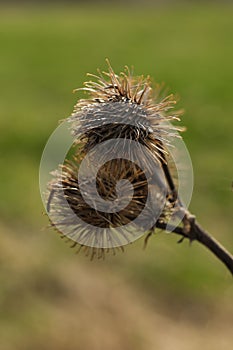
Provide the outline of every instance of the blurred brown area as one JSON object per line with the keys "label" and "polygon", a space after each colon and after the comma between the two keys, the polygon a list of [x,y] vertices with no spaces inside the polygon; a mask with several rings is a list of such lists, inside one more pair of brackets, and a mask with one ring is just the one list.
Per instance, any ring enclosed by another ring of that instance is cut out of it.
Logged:
{"label": "blurred brown area", "polygon": [[[122,270],[127,268],[126,262],[131,263],[133,251],[114,257],[117,262],[113,263],[112,258],[108,258],[108,262],[91,262],[80,255],[76,256],[72,251],[67,254],[60,251],[68,248],[59,242],[59,251],[53,252],[53,247],[57,246],[56,237],[51,238],[44,243],[38,233],[31,232],[30,236],[26,236],[24,232],[12,233],[8,227],[0,227],[5,233],[1,238],[1,288],[0,303],[1,311],[0,322],[5,325],[0,330],[1,348],[6,350],[53,349],[63,350],[68,349],[83,349],[87,350],[118,349],[156,349],[167,350],[174,349],[195,350],[200,347],[206,349],[231,349],[232,342],[233,304],[229,302],[232,290],[227,290],[216,298],[212,296],[201,298],[181,291],[166,291],[164,298],[159,288],[152,288],[149,292],[135,282],[133,278]],[[124,261],[120,268],[115,265],[119,260]],[[159,276],[155,275],[150,277],[158,280]]]}

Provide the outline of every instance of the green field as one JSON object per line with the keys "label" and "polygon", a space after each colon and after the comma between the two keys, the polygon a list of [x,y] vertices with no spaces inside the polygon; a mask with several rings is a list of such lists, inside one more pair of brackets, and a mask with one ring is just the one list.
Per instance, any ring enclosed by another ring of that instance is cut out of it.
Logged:
{"label": "green field", "polygon": [[227,350],[232,348],[233,307],[232,300],[233,289],[231,276],[222,264],[210,253],[196,243],[190,247],[187,241],[177,246],[177,237],[161,233],[152,237],[146,250],[142,250],[143,239],[126,248],[126,252],[102,261],[91,262],[81,254],[76,256],[54,231],[45,228],[49,221],[44,215],[38,185],[38,174],[40,159],[46,141],[61,119],[69,116],[76,101],[82,94],[72,94],[73,89],[81,86],[87,72],[96,73],[96,68],[106,70],[105,57],[109,58],[116,72],[122,71],[125,65],[134,66],[135,75],[150,75],[155,82],[165,82],[171,92],[179,93],[180,98],[179,107],[186,110],[181,123],[188,128],[183,136],[192,158],[195,179],[194,190],[190,209],[206,229],[233,252],[233,194],[231,186],[233,178],[232,148],[233,118],[232,88],[233,84],[233,20],[233,7],[229,5],[181,6],[149,8],[113,7],[107,7],[0,8],[0,70],[1,84],[0,103],[1,133],[0,230],[0,343],[3,350],[55,349],[110,350],[179,349],[194,350],[201,346],[205,349]]}

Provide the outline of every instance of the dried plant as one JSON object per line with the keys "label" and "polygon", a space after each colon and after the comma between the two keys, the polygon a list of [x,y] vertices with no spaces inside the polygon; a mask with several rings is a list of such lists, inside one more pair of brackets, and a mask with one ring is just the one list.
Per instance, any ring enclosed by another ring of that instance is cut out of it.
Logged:
{"label": "dried plant", "polygon": [[[191,241],[197,240],[213,252],[228,268],[233,274],[233,257],[213,238],[203,230],[183,204],[177,190],[175,167],[170,156],[168,145],[181,129],[174,126],[167,121],[179,120],[180,112],[173,109],[176,102],[173,94],[162,98],[161,87],[156,86],[152,91],[150,77],[133,77],[129,69],[117,76],[107,60],[109,70],[98,75],[89,75],[94,81],[85,82],[83,88],[75,90],[84,90],[89,94],[89,98],[78,101],[69,120],[72,132],[75,138],[75,148],[76,152],[73,161],[66,160],[58,172],[54,172],[54,178],[49,185],[48,213],[52,224],[58,231],[64,234],[64,228],[69,229],[65,235],[74,241],[73,246],[79,245],[86,253],[100,258],[110,251],[123,250],[124,245],[131,242],[135,239],[135,232],[146,227],[145,245],[150,236],[156,229],[160,229],[175,233],[181,236],[180,243],[186,238]],[[82,161],[88,154],[92,154],[92,160],[89,164],[84,175],[84,183],[90,190],[89,196],[90,202],[86,201],[81,190],[78,175]],[[118,198],[123,204],[123,209],[116,211],[107,211],[99,210],[95,195],[95,188],[102,200],[118,204]],[[94,180],[88,177],[88,172],[100,164]],[[135,221],[143,211],[143,219],[135,224]],[[101,151],[95,149],[97,145],[103,146]],[[130,188],[124,180],[128,180],[132,184]],[[120,196],[117,191],[117,187],[120,182]],[[99,230],[92,230],[93,225]],[[68,205],[64,207],[64,199]],[[121,157],[116,157],[120,151]],[[140,164],[136,162],[140,157]],[[88,224],[83,227],[82,222]],[[77,217],[82,220],[77,221]],[[105,161],[106,157],[110,160]]]}

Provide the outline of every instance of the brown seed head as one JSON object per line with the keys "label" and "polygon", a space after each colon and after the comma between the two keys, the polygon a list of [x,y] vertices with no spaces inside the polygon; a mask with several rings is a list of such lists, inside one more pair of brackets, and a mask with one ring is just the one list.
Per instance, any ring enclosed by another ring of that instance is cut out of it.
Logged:
{"label": "brown seed head", "polygon": [[[72,132],[76,139],[77,150],[73,162],[67,161],[61,167],[62,177],[56,172],[53,180],[49,185],[50,195],[49,202],[51,223],[59,232],[64,233],[64,227],[69,228],[67,236],[75,241],[80,243],[91,256],[103,257],[109,249],[115,250],[132,241],[137,225],[127,230],[127,225],[135,220],[143,210],[144,216],[142,221],[138,225],[138,229],[146,223],[151,230],[154,225],[154,216],[158,216],[159,221],[172,214],[172,206],[169,197],[169,187],[160,172],[167,161],[167,146],[176,129],[166,122],[179,118],[177,113],[172,112],[175,102],[172,94],[160,100],[157,88],[153,98],[150,78],[134,78],[127,66],[125,71],[120,76],[116,75],[108,62],[109,71],[101,73],[97,76],[89,74],[95,81],[84,82],[84,87],[76,90],[83,90],[88,92],[91,97],[78,101],[70,118]],[[116,189],[119,180],[121,184],[121,201],[124,205],[122,210],[115,212],[106,212],[98,210],[94,192],[89,194],[93,203],[87,203],[83,197],[78,178],[79,165],[86,155],[91,154],[101,165],[94,180],[88,179],[88,168],[84,181],[91,189],[94,181],[99,195],[103,200],[117,202],[118,196]],[[155,206],[149,204],[156,200],[159,205],[163,203],[163,210],[156,213]],[[82,224],[77,224],[73,217],[77,217],[90,226],[83,228]],[[95,146],[108,144],[102,152],[96,151]],[[129,186],[121,180],[128,180],[132,186],[134,193],[130,193]],[[106,155],[112,155],[112,159],[104,162]],[[95,232],[90,225],[103,229]],[[114,235],[115,228],[120,228],[119,235]],[[131,160],[136,160],[140,153],[140,164]],[[69,206],[64,208],[64,197]],[[141,153],[140,148],[145,147],[145,152]],[[116,157],[119,152],[124,156]],[[122,140],[130,141],[122,144]],[[155,174],[156,168],[160,174]]]}

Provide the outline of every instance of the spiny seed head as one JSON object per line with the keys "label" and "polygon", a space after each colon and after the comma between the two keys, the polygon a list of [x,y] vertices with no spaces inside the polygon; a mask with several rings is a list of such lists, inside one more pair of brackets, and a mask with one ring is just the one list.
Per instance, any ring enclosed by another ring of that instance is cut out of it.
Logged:
{"label": "spiny seed head", "polygon": [[[157,88],[153,99],[150,78],[134,78],[128,68],[119,76],[115,74],[108,61],[109,71],[101,73],[97,76],[89,74],[96,81],[87,81],[82,89],[77,89],[89,92],[89,98],[79,100],[69,121],[71,125],[72,134],[75,136],[76,154],[72,162],[67,160],[54,175],[54,178],[49,185],[49,214],[52,225],[60,232],[80,245],[92,257],[102,257],[111,249],[116,250],[131,242],[137,229],[142,229],[146,223],[147,231],[153,230],[155,224],[154,217],[161,221],[168,218],[172,213],[172,207],[168,185],[162,175],[163,165],[167,163],[167,145],[177,129],[166,122],[179,118],[178,113],[171,112],[175,102],[172,94],[160,100]],[[82,161],[88,155],[90,164],[84,170],[82,181],[90,190],[89,197],[90,201],[86,202],[80,187],[80,181],[78,175]],[[96,189],[101,200],[112,202],[117,205],[119,200],[123,206],[122,210],[106,212],[98,209],[98,202],[95,195]],[[95,167],[99,167],[95,178],[90,179],[88,175]],[[127,228],[129,224],[134,222],[143,211],[143,219]],[[121,186],[120,196],[117,192],[117,187],[120,182]],[[98,229],[93,231],[93,225]],[[130,189],[127,182],[131,184]],[[101,146],[101,150],[96,146]]]}
{"label": "spiny seed head", "polygon": [[156,153],[157,157],[160,157],[160,151],[165,152],[164,146],[170,143],[170,138],[175,135],[175,130],[181,130],[167,123],[173,120],[179,120],[180,111],[174,111],[173,109],[176,102],[172,93],[164,98],[160,97],[162,88],[158,84],[152,91],[149,75],[146,79],[142,76],[138,77],[132,77],[130,70],[126,67],[125,71],[118,76],[114,72],[108,61],[109,72],[99,72],[99,76],[87,74],[97,80],[85,82],[83,88],[75,89],[88,92],[90,96],[88,99],[82,99],[75,105],[73,113],[69,120],[72,124],[72,131],[77,140],[85,143],[84,152],[88,152],[93,146],[106,140],[117,138],[125,138],[134,140],[140,142]]}

